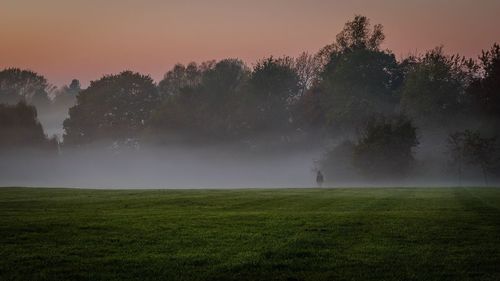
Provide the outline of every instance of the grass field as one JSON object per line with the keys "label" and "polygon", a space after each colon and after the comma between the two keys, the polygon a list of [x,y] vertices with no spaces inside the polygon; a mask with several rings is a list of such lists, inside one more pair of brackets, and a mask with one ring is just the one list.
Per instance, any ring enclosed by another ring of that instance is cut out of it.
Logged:
{"label": "grass field", "polygon": [[0,280],[500,280],[500,188],[429,188],[425,189],[401,188],[388,188],[248,190],[97,190],[0,188]]}

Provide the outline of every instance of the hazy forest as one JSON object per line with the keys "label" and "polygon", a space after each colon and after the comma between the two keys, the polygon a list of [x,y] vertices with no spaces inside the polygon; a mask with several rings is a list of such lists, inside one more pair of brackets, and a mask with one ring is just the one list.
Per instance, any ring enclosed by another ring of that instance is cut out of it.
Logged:
{"label": "hazy forest", "polygon": [[492,185],[500,181],[500,45],[494,42],[484,48],[479,57],[471,58],[445,53],[445,45],[421,53],[398,57],[391,51],[380,47],[385,38],[383,25],[371,23],[366,16],[354,16],[330,43],[311,55],[305,52],[295,57],[281,56],[264,58],[249,65],[237,58],[179,64],[167,71],[161,81],[155,82],[150,76],[129,70],[97,78],[84,89],[77,78],[62,87],[55,87],[40,73],[13,67],[0,70],[0,185],[167,187],[188,187],[313,186],[316,171],[321,170],[330,186],[382,185],[415,186],[459,185],[463,184]]}

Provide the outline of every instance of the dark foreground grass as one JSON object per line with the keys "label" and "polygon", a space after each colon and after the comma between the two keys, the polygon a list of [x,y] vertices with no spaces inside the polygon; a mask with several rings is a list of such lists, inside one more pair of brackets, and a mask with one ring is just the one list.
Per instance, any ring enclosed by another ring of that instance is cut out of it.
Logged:
{"label": "dark foreground grass", "polygon": [[0,280],[500,280],[500,189],[473,188],[383,189],[321,189],[249,190],[128,191],[51,189],[0,188]]}

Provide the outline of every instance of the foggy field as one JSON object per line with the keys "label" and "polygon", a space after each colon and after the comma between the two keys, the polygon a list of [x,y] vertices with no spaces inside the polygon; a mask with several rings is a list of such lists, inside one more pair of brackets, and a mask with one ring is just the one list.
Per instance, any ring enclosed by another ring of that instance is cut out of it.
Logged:
{"label": "foggy field", "polygon": [[0,280],[500,280],[500,188],[367,188],[339,189],[251,189],[229,190],[112,190],[0,188]]}

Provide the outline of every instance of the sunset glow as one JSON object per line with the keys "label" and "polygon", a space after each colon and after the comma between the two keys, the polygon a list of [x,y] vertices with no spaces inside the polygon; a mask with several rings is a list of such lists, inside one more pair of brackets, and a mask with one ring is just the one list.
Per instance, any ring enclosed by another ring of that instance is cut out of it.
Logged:
{"label": "sunset glow", "polygon": [[296,56],[303,51],[314,53],[323,46],[332,42],[344,23],[355,14],[367,15],[374,23],[383,23],[387,37],[383,47],[393,50],[398,57],[412,53],[419,53],[444,43],[447,52],[475,57],[494,42],[500,40],[500,1],[491,0],[471,1],[466,0],[412,1],[385,0],[381,1],[299,1],[295,0],[255,1],[169,1],[149,0],[145,1],[49,0],[45,1],[23,0],[0,0],[0,68],[11,67],[29,68],[46,76],[51,83],[58,85],[69,83],[72,78],[78,78],[85,85],[103,75],[129,69],[149,74],[157,81],[177,62],[185,63],[230,57],[240,58],[250,65],[258,59],[271,55],[279,56],[284,55]]}

